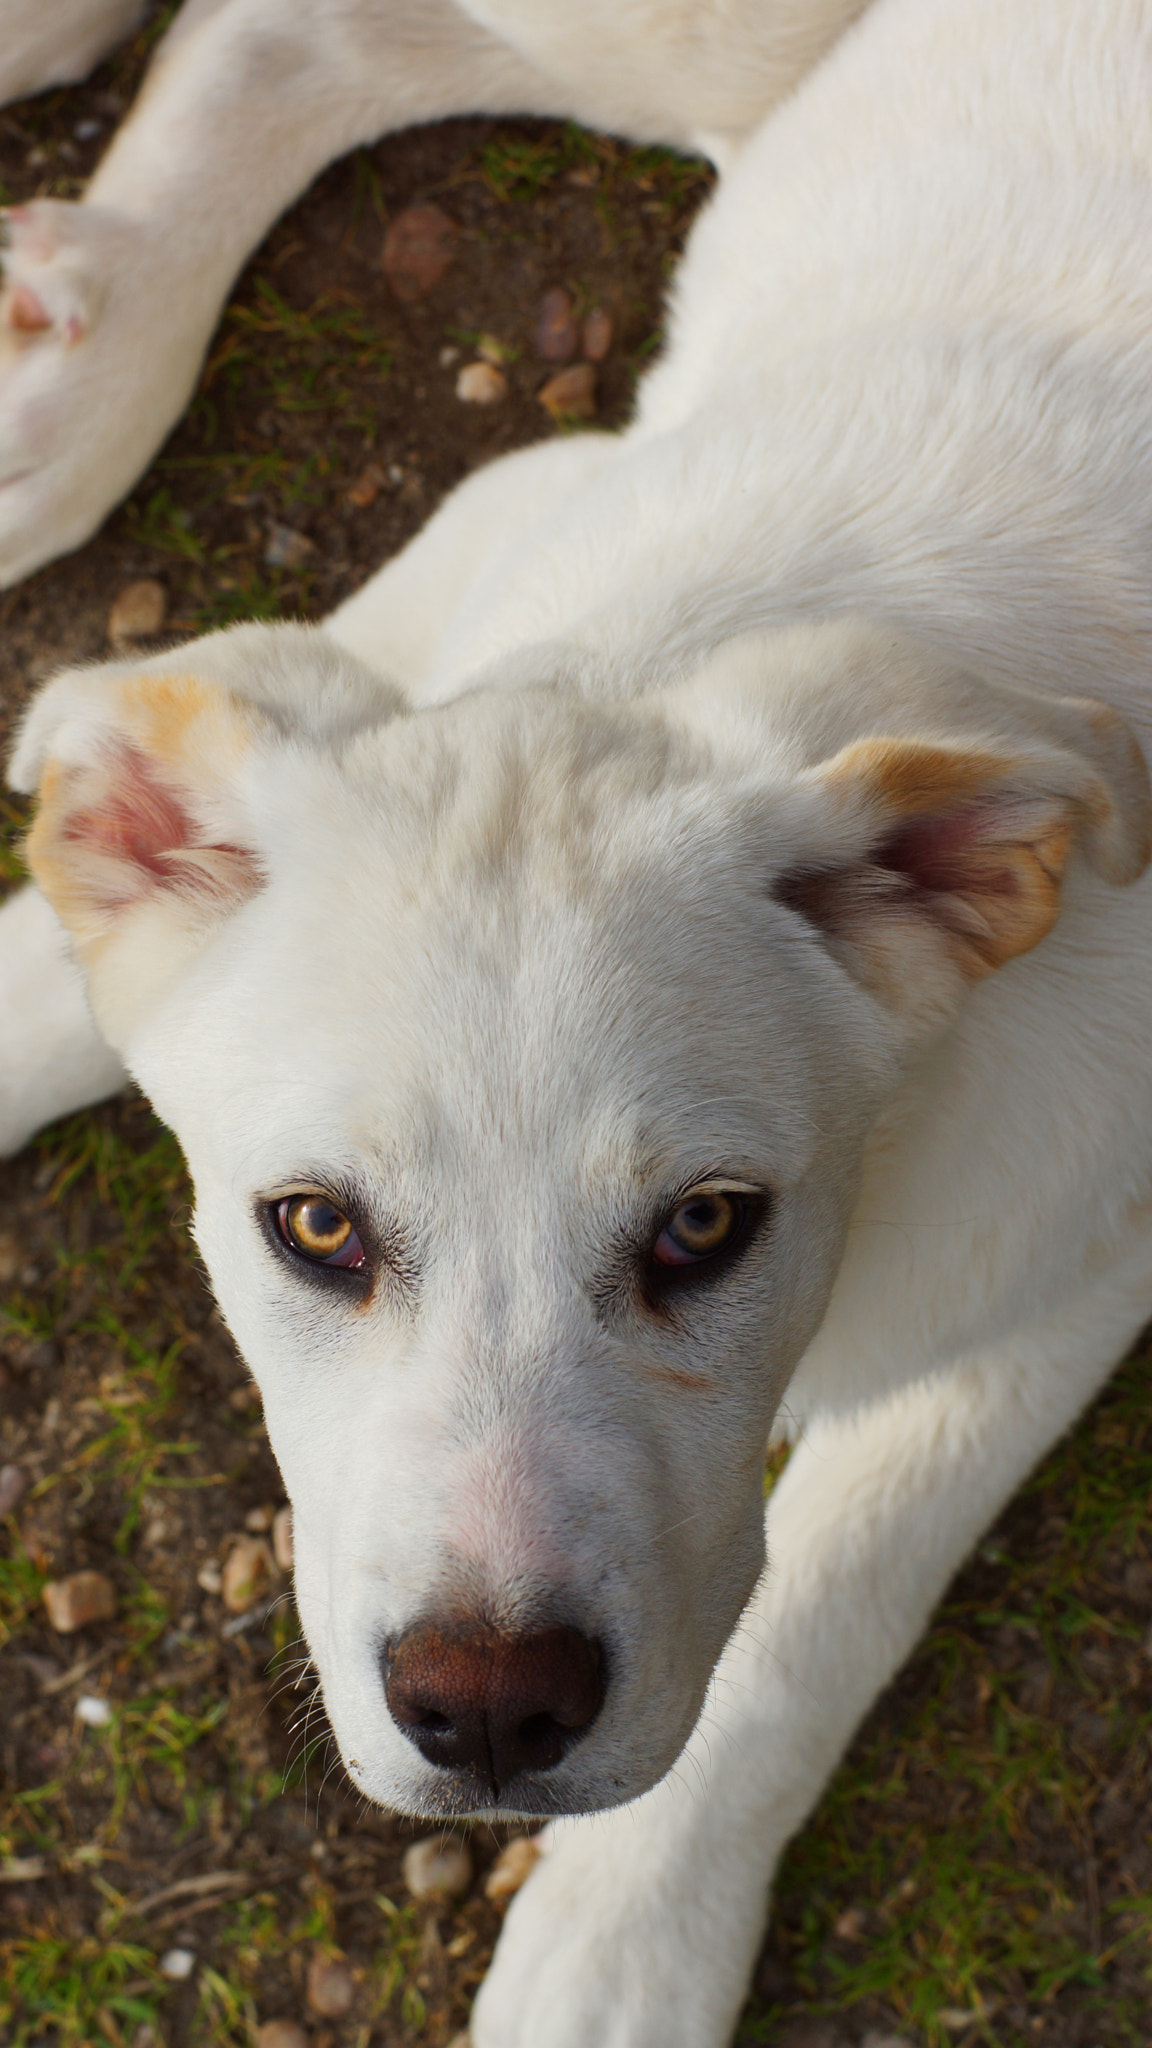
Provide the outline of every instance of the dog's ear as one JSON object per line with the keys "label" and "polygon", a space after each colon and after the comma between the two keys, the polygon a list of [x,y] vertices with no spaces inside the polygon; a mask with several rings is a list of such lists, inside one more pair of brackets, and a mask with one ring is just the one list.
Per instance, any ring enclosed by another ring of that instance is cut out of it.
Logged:
{"label": "dog's ear", "polygon": [[10,770],[15,787],[39,792],[39,806],[26,850],[32,873],[73,939],[103,1032],[120,1049],[139,1013],[218,926],[262,885],[261,859],[249,791],[254,756],[278,744],[278,735],[260,709],[196,675],[153,674],[123,666],[63,674],[40,695],[25,721]]}
{"label": "dog's ear", "polygon": [[893,1008],[926,1023],[950,1013],[963,989],[1040,943],[1057,919],[1065,870],[1075,849],[1102,878],[1117,885],[1137,880],[1152,856],[1152,802],[1144,759],[1123,721],[1100,705],[1063,702],[1062,723],[1078,725],[1078,744],[1004,749],[879,737],[854,742],[805,777],[818,801],[808,829],[815,843],[777,877],[773,894],[814,926],[850,970]]}

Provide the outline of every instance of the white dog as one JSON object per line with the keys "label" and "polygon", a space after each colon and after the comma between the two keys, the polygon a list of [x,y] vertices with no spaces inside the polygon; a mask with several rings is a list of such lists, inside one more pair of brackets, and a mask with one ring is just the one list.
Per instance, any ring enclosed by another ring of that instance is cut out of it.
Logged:
{"label": "white dog", "polygon": [[[1104,1379],[1152,1307],[1152,900],[1146,744],[1152,716],[1152,0],[878,0],[771,118],[760,113],[833,25],[830,8],[533,0],[316,7],[324,32],[304,50],[304,6],[196,5],[110,164],[141,199],[37,259],[38,217],[17,229],[15,283],[63,323],[107,260],[106,332],[30,345],[50,453],[25,476],[28,543],[6,528],[11,571],[76,538],[135,470],[199,353],[212,304],[314,110],[320,156],[382,125],[369,54],[379,40],[390,120],[470,104],[547,107],[723,150],[730,162],[681,268],[670,345],[626,434],[554,441],[483,471],[323,630],[242,628],[155,659],[64,675],[35,704],[16,751],[16,782],[41,788],[30,891],[2,919],[8,1136],[115,1083],[120,1055],[183,1140],[197,1189],[197,1235],[231,1326],[257,1377],[296,1516],[298,1602],[348,1772],[369,1796],[414,1814],[569,1814],[512,1910],[472,2024],[477,2048],[723,2048],[740,2010],[776,1858],[977,1534]],[[239,94],[255,96],[268,134],[235,146],[236,214],[207,288],[183,237],[201,157]],[[185,355],[136,441],[76,450],[80,380],[112,395],[178,341]],[[801,1435],[763,1525],[763,1450],[785,1388]],[[49,902],[70,933],[102,1035],[93,1032]],[[182,292],[187,325],[152,327],[154,295]],[[164,223],[158,283],[132,242]]]}

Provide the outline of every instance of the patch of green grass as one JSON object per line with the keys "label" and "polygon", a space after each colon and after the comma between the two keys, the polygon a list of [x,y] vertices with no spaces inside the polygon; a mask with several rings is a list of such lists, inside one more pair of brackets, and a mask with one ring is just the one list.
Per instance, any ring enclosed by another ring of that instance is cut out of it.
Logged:
{"label": "patch of green grass", "polygon": [[[1045,1461],[1024,1492],[1052,1510],[1044,1556],[993,1540],[978,1555],[998,1576],[988,1592],[957,1591],[945,1604],[909,1667],[916,1702],[894,1741],[889,1727],[866,1730],[826,1792],[816,1814],[785,1854],[776,1886],[775,1935],[808,2009],[824,2013],[876,2000],[919,2040],[939,2048],[956,2035],[997,2048],[1018,2040],[996,2020],[1001,2007],[1022,2003],[1041,2016],[1061,1990],[1074,1987],[1088,2009],[1108,2014],[1112,2038],[1145,2044],[1152,1993],[1152,1893],[1122,1896],[1105,1905],[1085,1940],[1083,1873],[1094,1805],[1106,1783],[1149,1741],[1148,1719],[1093,1683],[1093,1646],[1134,1643],[1141,1631],[1122,1616],[1100,1613],[1101,1572],[1131,1551],[1145,1531],[1152,1488],[1152,1434],[1146,1357],[1132,1360],[1080,1428]],[[990,1645],[1011,1631],[1034,1663],[1080,1695],[1106,1728],[1103,1751],[1083,1752],[1066,1715],[1055,1718],[1026,1704],[1017,1659],[1001,1670]],[[1108,1980],[1108,1964],[1123,1952],[1144,1960],[1147,1988],[1124,2003]],[[746,2014],[740,2043],[770,2042],[782,2009],[769,2005]],[[1072,1881],[1035,1846],[1040,1839],[1072,1845]]]}
{"label": "patch of green grass", "polygon": [[11,1550],[7,1556],[0,1555],[0,1648],[4,1647],[39,1605],[42,1588],[48,1577],[47,1571],[29,1556],[20,1539],[14,1519],[9,1517],[6,1525],[11,1533]]}
{"label": "patch of green grass", "polygon": [[0,890],[17,886],[27,880],[27,868],[23,856],[23,844],[30,822],[30,805],[28,800],[0,791]]}
{"label": "patch of green grass", "polygon": [[392,367],[393,347],[358,303],[339,294],[326,294],[305,311],[292,307],[266,276],[254,278],[249,299],[234,301],[227,309],[219,337],[204,372],[193,411],[207,445],[214,441],[214,388],[236,399],[243,388],[247,398],[285,415],[326,412],[340,424],[356,427],[370,443],[375,433],[375,416],[349,387],[350,371],[384,380]]}
{"label": "patch of green grass", "polygon": [[384,1941],[374,1957],[373,1979],[376,1989],[375,2006],[378,2014],[383,2015],[396,2003],[405,2026],[415,2029],[422,2027],[426,2017],[425,2001],[415,1981],[420,1956],[421,1932],[418,1916],[411,1906],[398,1906],[387,1894],[379,1894],[376,1900],[384,1925]]}
{"label": "patch of green grass", "polygon": [[5,2027],[6,2048],[24,2048],[52,2027],[59,2048],[122,2048],[137,2026],[156,2025],[165,1988],[151,1951],[132,1943],[91,1939],[69,1940],[46,1930],[44,1934],[16,1940],[0,1946],[0,2026]]}

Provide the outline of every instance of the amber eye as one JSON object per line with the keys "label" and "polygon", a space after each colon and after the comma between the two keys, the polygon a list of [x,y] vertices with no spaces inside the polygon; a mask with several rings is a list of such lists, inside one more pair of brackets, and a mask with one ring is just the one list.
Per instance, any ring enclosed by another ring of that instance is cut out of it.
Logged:
{"label": "amber eye", "polygon": [[748,1213],[748,1199],[736,1191],[701,1189],[692,1192],[681,1202],[656,1239],[651,1256],[663,1267],[686,1267],[696,1265],[713,1258],[731,1245],[741,1232]]}
{"label": "amber eye", "polygon": [[354,1270],[365,1265],[365,1256],[359,1236],[348,1219],[323,1196],[315,1194],[302,1194],[282,1199],[275,1207],[276,1227],[281,1238],[290,1249],[309,1262]]}

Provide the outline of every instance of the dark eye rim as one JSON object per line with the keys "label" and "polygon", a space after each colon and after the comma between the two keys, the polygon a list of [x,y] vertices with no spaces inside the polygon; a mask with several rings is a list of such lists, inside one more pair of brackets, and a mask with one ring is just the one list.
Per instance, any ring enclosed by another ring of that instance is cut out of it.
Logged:
{"label": "dark eye rim", "polygon": [[[726,1185],[722,1175],[709,1175],[687,1185],[664,1210],[648,1242],[642,1273],[643,1294],[650,1306],[660,1307],[672,1296],[708,1286],[724,1277],[743,1257],[763,1229],[772,1208],[771,1191],[739,1183]],[[704,1190],[723,1195],[740,1206],[739,1221],[730,1236],[713,1252],[680,1264],[666,1264],[655,1257],[655,1244],[678,1212],[696,1193]]]}
{"label": "dark eye rim", "polygon": [[[276,1257],[297,1277],[327,1288],[342,1287],[364,1295],[372,1289],[375,1263],[369,1231],[358,1217],[357,1206],[346,1193],[303,1178],[299,1184],[274,1195],[258,1198],[256,1205],[258,1226]],[[325,1259],[312,1257],[292,1244],[281,1231],[280,1216],[285,1204],[310,1197],[326,1202],[349,1221],[363,1251],[363,1263],[357,1266],[338,1265]]]}

